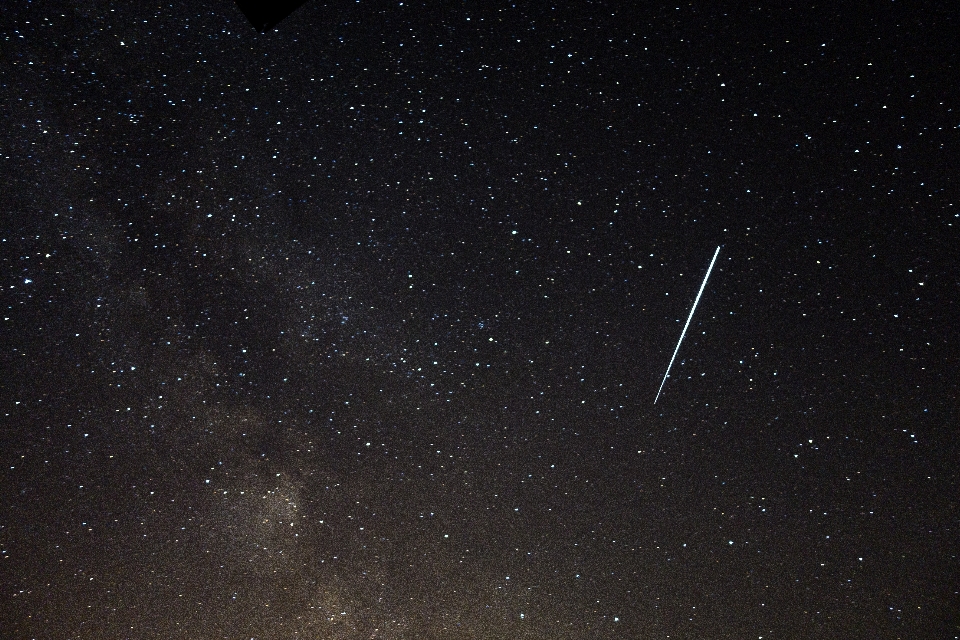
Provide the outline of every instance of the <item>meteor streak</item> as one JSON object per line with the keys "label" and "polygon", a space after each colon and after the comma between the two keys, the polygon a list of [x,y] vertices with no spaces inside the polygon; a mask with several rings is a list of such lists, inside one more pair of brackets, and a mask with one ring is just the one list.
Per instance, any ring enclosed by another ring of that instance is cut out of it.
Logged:
{"label": "meteor streak", "polygon": [[661,384],[654,402],[655,405],[662,391],[664,385],[669,374],[670,369],[678,352],[683,339],[688,328],[712,270],[720,250],[719,245],[714,254],[698,293],[694,302],[687,320],[680,337]]}

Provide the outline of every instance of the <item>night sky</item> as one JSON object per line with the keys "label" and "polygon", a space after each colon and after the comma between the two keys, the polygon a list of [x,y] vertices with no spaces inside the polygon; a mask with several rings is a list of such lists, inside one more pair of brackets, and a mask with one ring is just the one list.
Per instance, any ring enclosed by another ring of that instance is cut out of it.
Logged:
{"label": "night sky", "polygon": [[[960,392],[960,12],[949,3],[927,3],[923,10],[890,1],[808,10],[594,2],[530,5],[505,2],[375,3],[305,4],[268,33],[259,34],[231,2],[118,3],[10,2],[0,18],[0,636],[13,639],[643,639],[960,638]],[[657,404],[653,401],[717,246],[720,252]]]}

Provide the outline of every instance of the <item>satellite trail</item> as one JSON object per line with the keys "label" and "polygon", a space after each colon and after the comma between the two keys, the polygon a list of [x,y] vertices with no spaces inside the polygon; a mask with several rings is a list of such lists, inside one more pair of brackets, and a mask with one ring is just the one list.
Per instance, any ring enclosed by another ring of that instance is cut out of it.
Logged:
{"label": "satellite trail", "polygon": [[687,320],[680,337],[661,384],[654,402],[655,405],[668,377],[670,369],[679,350],[681,344],[701,296],[704,290],[708,279],[720,250],[719,245],[714,254],[696,298],[694,302]]}

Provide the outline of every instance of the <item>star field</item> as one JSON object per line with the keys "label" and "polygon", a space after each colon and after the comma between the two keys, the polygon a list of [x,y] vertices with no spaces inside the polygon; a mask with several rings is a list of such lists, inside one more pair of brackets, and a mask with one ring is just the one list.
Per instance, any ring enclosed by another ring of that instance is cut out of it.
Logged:
{"label": "star field", "polygon": [[[698,5],[630,8],[600,1],[536,7],[468,2],[432,4],[362,2],[307,3],[267,33],[258,34],[232,3],[107,6],[17,2],[0,16],[2,120],[0,131],[0,628],[8,638],[486,639],[491,638],[960,638],[958,551],[958,186],[957,12],[940,6],[914,11],[889,1],[861,11],[744,7],[729,12]],[[656,406],[653,400],[716,246],[720,254]]]}

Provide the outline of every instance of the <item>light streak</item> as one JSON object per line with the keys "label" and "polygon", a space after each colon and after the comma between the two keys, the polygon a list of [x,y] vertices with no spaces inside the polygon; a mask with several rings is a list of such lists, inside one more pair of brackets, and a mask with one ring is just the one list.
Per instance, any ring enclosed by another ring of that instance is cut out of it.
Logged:
{"label": "light streak", "polygon": [[680,337],[661,384],[654,402],[656,405],[673,363],[678,352],[683,339],[688,328],[712,270],[720,250],[719,245],[714,254],[698,293],[692,307]]}

